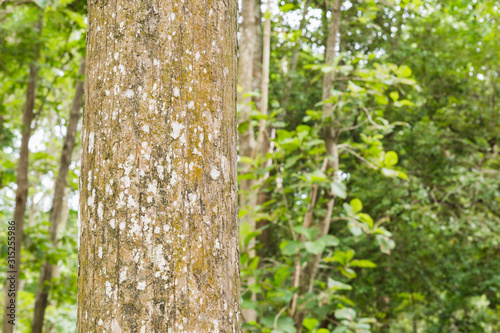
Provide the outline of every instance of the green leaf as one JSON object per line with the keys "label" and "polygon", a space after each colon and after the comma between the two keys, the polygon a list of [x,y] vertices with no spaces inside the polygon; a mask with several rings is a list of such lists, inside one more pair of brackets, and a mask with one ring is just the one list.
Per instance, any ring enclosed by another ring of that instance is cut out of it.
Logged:
{"label": "green leaf", "polygon": [[317,319],[313,318],[305,318],[303,322],[303,326],[308,329],[307,330],[312,332],[315,328],[319,322]]}
{"label": "green leaf", "polygon": [[[299,241],[285,241],[281,243],[282,245],[281,249],[283,255],[293,255],[299,252],[302,247],[303,247],[303,243]],[[284,246],[283,244],[284,242]]]}
{"label": "green leaf", "polygon": [[357,94],[365,91],[365,89],[355,84],[351,81],[348,82],[348,87],[353,94]]}
{"label": "green leaf", "polygon": [[243,242],[246,237],[252,232],[252,226],[247,222],[243,222],[245,223],[241,223],[239,229],[240,238],[240,242]]}
{"label": "green leaf", "polygon": [[374,96],[375,100],[378,104],[383,105],[387,105],[388,103],[389,102],[387,97],[382,95],[377,94],[375,95]]}
{"label": "green leaf", "polygon": [[327,285],[329,289],[336,290],[352,290],[352,286],[343,283],[339,281],[334,280],[330,278],[328,278],[328,282]]}
{"label": "green leaf", "polygon": [[384,164],[389,167],[396,165],[398,162],[398,156],[396,152],[392,151],[389,151],[385,153],[384,160]]}
{"label": "green leaf", "polygon": [[315,184],[324,182],[328,181],[328,177],[320,170],[315,170],[314,172],[305,174],[302,178],[306,180],[308,182],[312,184]]}
{"label": "green leaf", "polygon": [[405,173],[401,171],[398,171],[398,177],[402,179],[408,179],[408,175]]}
{"label": "green leaf", "polygon": [[85,22],[85,18],[84,16],[80,14],[67,9],[63,9],[63,12],[71,19],[75,22],[77,23],[80,28],[84,29],[88,26],[87,25]]}
{"label": "green leaf", "polygon": [[327,333],[331,332],[329,330],[324,328],[321,328],[317,330],[316,329],[315,333]]}
{"label": "green leaf", "polygon": [[344,309],[339,309],[335,311],[335,317],[338,319],[346,319],[350,321],[352,321],[355,319],[356,315],[356,311],[351,308],[342,308]]}
{"label": "green leaf", "polygon": [[310,141],[306,144],[306,148],[309,148],[316,145],[323,144],[324,142],[324,140],[320,139],[315,139]]}
{"label": "green leaf", "polygon": [[251,158],[247,156],[240,156],[240,159],[241,163],[247,163],[253,166],[256,166],[256,161]]}
{"label": "green leaf", "polygon": [[339,239],[332,235],[326,235],[322,237],[317,240],[320,241],[324,244],[325,247],[334,246],[338,246],[339,244]]}
{"label": "green leaf", "polygon": [[356,237],[361,236],[363,232],[361,228],[358,226],[352,223],[349,223],[348,227],[350,232]]}
{"label": "green leaf", "polygon": [[285,4],[281,6],[280,5],[280,10],[284,13],[295,9],[295,5],[290,3],[287,3]]}
{"label": "green leaf", "polygon": [[274,279],[275,285],[279,287],[286,279],[290,274],[289,268],[287,267],[282,267],[278,269],[274,275]]}
{"label": "green leaf", "polygon": [[339,250],[335,252],[332,258],[332,260],[344,266],[354,257],[354,251],[352,250],[345,252]]}
{"label": "green leaf", "polygon": [[404,100],[397,101],[393,104],[397,107],[408,106],[412,106],[416,105],[412,102],[406,99],[402,99]]}
{"label": "green leaf", "polygon": [[378,266],[374,263],[368,260],[353,260],[348,264],[352,267],[370,268],[374,268]]}
{"label": "green leaf", "polygon": [[332,182],[331,185],[331,190],[333,194],[340,198],[345,199],[346,197],[346,189],[347,191],[345,184],[340,182]]}
{"label": "green leaf", "polygon": [[366,224],[371,228],[373,228],[374,222],[372,218],[368,214],[362,213],[361,212],[357,214],[358,219],[362,222]]}
{"label": "green leaf", "polygon": [[357,198],[354,199],[349,202],[351,203],[349,203],[352,208],[352,212],[355,213],[360,212],[362,210],[363,206],[361,200],[360,200]]}
{"label": "green leaf", "polygon": [[254,283],[256,284],[250,284],[248,287],[249,290],[253,293],[261,293],[262,291],[262,290],[258,283]]}
{"label": "green leaf", "polygon": [[255,270],[258,268],[258,264],[260,260],[260,257],[258,256],[254,256],[256,257],[252,258],[250,263],[249,266],[250,269]]}
{"label": "green leaf", "polygon": [[315,242],[309,241],[305,243],[305,248],[307,251],[308,252],[312,254],[318,254],[322,253],[324,249],[324,245],[322,242],[318,241],[313,241]]}
{"label": "green leaf", "polygon": [[309,133],[309,132],[311,128],[311,127],[307,125],[301,124],[302,125],[298,125],[296,128],[297,133],[304,132]]}
{"label": "green leaf", "polygon": [[301,226],[294,226],[293,229],[295,232],[300,234],[304,236],[307,240],[311,240],[313,239],[313,235],[317,232],[317,229],[313,228],[308,228]]}
{"label": "green leaf", "polygon": [[407,78],[411,76],[412,72],[412,71],[408,66],[404,65],[403,65],[399,67],[397,73],[399,77],[402,77]]}
{"label": "green leaf", "polygon": [[394,91],[389,94],[391,98],[393,101],[397,101],[399,98],[399,93],[398,91]]}

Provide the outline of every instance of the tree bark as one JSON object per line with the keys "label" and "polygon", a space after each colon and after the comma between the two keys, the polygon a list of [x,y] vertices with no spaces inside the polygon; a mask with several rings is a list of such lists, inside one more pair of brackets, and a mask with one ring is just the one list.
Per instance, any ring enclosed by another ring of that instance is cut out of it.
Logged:
{"label": "tree bark", "polygon": [[[80,110],[83,102],[84,86],[83,80],[79,77],[75,89],[75,94],[72,103],[69,120],[63,145],[60,161],[59,171],[54,188],[54,194],[49,219],[50,224],[49,231],[50,239],[54,247],[57,247],[57,232],[62,213],[65,191],[67,177],[71,161],[76,139],[77,127],[81,114]],[[34,313],[32,324],[32,333],[41,333],[42,331],[45,312],[48,302],[48,298],[50,290],[50,282],[53,276],[55,266],[45,261],[42,266],[35,300]],[[85,72],[85,58],[82,58],[77,75],[82,76]]]}
{"label": "tree bark", "polygon": [[[240,40],[238,66],[238,82],[240,89],[238,96],[238,103],[241,107],[239,114],[239,124],[248,123],[247,129],[239,135],[239,155],[247,157],[252,157],[253,152],[256,147],[255,133],[250,120],[250,116],[252,109],[252,97],[248,94],[254,91],[253,87],[254,59],[256,55],[256,0],[242,0],[242,10],[241,12],[242,22],[240,26]],[[256,192],[252,189],[255,184],[255,179],[244,179],[240,181],[239,204],[239,208],[248,212],[242,216],[239,223],[249,223],[252,231],[255,230],[256,225],[254,218],[254,213],[248,210],[252,210],[257,199]],[[257,320],[257,314],[255,310],[251,309],[243,309],[244,320],[248,322]],[[255,257],[255,241],[252,239],[249,244],[249,255],[251,258]],[[242,162],[241,167],[242,173],[247,173],[251,172],[252,165]],[[255,279],[250,276],[246,282],[248,285],[255,284]],[[256,296],[252,292],[251,299],[255,302]]]}
{"label": "tree bark", "polygon": [[[6,282],[4,307],[12,302],[16,304],[17,294],[20,284],[21,249],[24,230],[24,222],[29,185],[28,180],[29,152],[29,145],[32,129],[31,124],[34,118],[34,111],[36,96],[36,89],[39,69],[38,64],[40,50],[40,46],[36,44],[35,49],[36,56],[34,61],[30,67],[26,98],[23,114],[23,123],[21,144],[17,169],[16,173],[17,177],[17,186],[14,216],[14,221],[16,222],[15,239],[15,262],[14,267],[8,270],[16,273],[7,273],[7,278],[14,276],[16,294],[9,293],[9,280]],[[2,329],[2,333],[12,333],[15,326],[10,323],[9,311],[4,311]],[[41,14],[38,25],[38,29],[41,35],[43,20],[43,14]]]}
{"label": "tree bark", "polygon": [[89,2],[85,104],[82,138],[82,163],[80,181],[80,232],[77,332],[241,332],[237,199],[236,98],[237,0],[161,0],[156,3],[109,1]]}
{"label": "tree bark", "polygon": [[[263,37],[263,32],[261,4],[261,0],[255,0],[255,9],[254,13],[255,17],[254,34],[254,42],[253,71],[252,75],[253,81],[252,91],[260,91],[262,84],[262,75]],[[257,110],[261,110],[260,96],[256,95],[252,99],[254,103]]]}
{"label": "tree bark", "polygon": [[[261,89],[261,98],[260,109],[262,114],[267,115],[268,111],[269,80],[270,60],[271,28],[271,18],[267,17],[264,24],[264,28],[262,48],[262,56]],[[266,120],[261,119],[259,123],[259,130],[254,155],[265,156],[271,149],[271,144],[269,138],[269,131]],[[262,179],[263,182],[258,190],[255,205],[258,206],[265,204],[270,198],[267,188],[266,181],[269,176],[268,172]],[[268,247],[269,235],[267,227],[255,238],[264,247],[258,252],[261,256],[265,252],[265,248]],[[256,221],[256,228],[261,228],[266,226],[269,221],[265,220]],[[269,159],[261,165],[266,168],[272,164],[272,160]],[[271,13],[270,0],[267,0],[267,16]]]}

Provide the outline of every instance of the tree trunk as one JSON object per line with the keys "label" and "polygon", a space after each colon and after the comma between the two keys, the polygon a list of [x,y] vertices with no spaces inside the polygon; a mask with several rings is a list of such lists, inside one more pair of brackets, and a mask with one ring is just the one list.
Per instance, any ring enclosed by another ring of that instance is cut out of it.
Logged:
{"label": "tree trunk", "polygon": [[285,110],[279,116],[281,120],[285,119],[286,112],[288,111],[290,97],[293,86],[293,81],[297,66],[298,62],[298,56],[302,46],[303,41],[302,34],[306,27],[307,21],[307,15],[309,11],[311,0],[306,0],[305,2],[301,20],[299,26],[300,36],[297,40],[292,50],[292,54],[285,80],[286,87],[283,96],[282,105]]}
{"label": "tree trunk", "polygon": [[[330,64],[334,59],[338,41],[338,35],[340,27],[341,11],[342,0],[334,0],[333,5],[331,19],[329,26],[325,55],[325,63]],[[310,259],[300,274],[299,290],[299,294],[302,295],[312,291],[313,286],[322,254],[312,255]],[[325,128],[324,137],[327,154],[332,156],[332,160],[328,159],[328,167],[332,169],[335,181],[336,179],[336,172],[339,168],[339,158],[337,145],[338,133],[333,126]],[[327,211],[325,217],[318,225],[320,233],[317,237],[319,238],[328,234],[334,202],[334,196],[330,194],[327,195],[328,200],[326,205]],[[325,74],[323,78],[323,90],[322,99],[325,100],[329,98],[334,85],[334,71]],[[294,321],[298,333],[302,333],[302,325],[307,313],[302,309],[298,309],[294,314]],[[333,107],[331,103],[325,103],[322,107],[322,111],[323,115],[330,115],[333,111]]]}
{"label": "tree trunk", "polygon": [[[262,75],[263,37],[262,15],[261,6],[261,0],[254,0],[255,4],[255,8],[254,13],[255,17],[254,34],[254,47],[253,66],[252,81],[253,79],[252,91],[258,91],[261,89],[262,81]],[[254,103],[257,110],[261,109],[260,99],[260,95],[255,95],[252,99]]]}
{"label": "tree trunk", "polygon": [[[54,247],[57,247],[57,232],[63,208],[66,183],[69,168],[76,139],[77,127],[81,114],[80,110],[83,102],[84,87],[84,83],[82,79],[78,78],[72,103],[69,120],[61,154],[59,171],[54,188],[54,194],[49,219],[50,225],[49,229],[50,239]],[[35,300],[34,313],[32,324],[32,333],[41,333],[42,331],[45,312],[48,302],[48,298],[50,290],[50,282],[53,276],[54,266],[48,262],[44,262],[42,266]],[[84,75],[85,71],[85,58],[82,58],[78,72],[79,76]]]}
{"label": "tree trunk", "polygon": [[[253,83],[254,61],[256,50],[256,0],[243,0],[241,13],[242,21],[240,28],[240,38],[238,69],[238,82],[240,89],[238,96],[238,104],[242,106],[239,115],[239,124],[248,123],[247,129],[239,135],[239,155],[246,157],[251,157],[256,146],[255,133],[250,120],[250,114],[252,110],[252,97],[247,95],[253,91]],[[255,184],[255,179],[244,179],[240,181],[239,202],[239,209],[248,212],[241,216],[240,223],[249,223],[252,231],[255,230],[256,225],[254,218],[254,213],[248,210],[252,210],[257,199],[257,193],[252,189]],[[244,320],[248,322],[257,320],[257,314],[255,310],[251,309],[243,309]],[[249,254],[250,258],[255,257],[255,241],[252,239],[249,244]],[[242,174],[251,172],[252,165],[245,163],[241,163]],[[249,285],[256,283],[252,276],[245,282]],[[253,292],[250,298],[255,302],[256,296]]]}
{"label": "tree trunk", "polygon": [[[267,13],[264,25],[263,41],[262,45],[262,61],[261,84],[261,94],[260,109],[262,114],[267,115],[268,111],[269,80],[270,60],[271,28],[271,18],[267,16],[271,13],[270,0],[267,0]],[[270,151],[271,147],[267,123],[263,118],[260,121],[256,145],[256,150],[258,154],[254,153],[254,155],[258,155],[265,156]],[[255,203],[257,206],[262,205],[271,199],[267,191],[266,180],[269,176],[268,173],[263,179],[264,183],[260,186]],[[265,229],[257,237],[257,239],[264,247],[268,247],[269,235],[269,230]],[[256,228],[263,228],[269,221],[263,220],[256,222]],[[265,167],[270,165],[273,162],[269,160],[262,165]],[[263,248],[260,252],[261,253],[265,252]]]}
{"label": "tree trunk", "polygon": [[[8,269],[6,286],[5,291],[5,307],[10,304],[16,304],[17,294],[19,290],[20,283],[19,279],[21,263],[21,250],[24,228],[24,223],[26,206],[29,186],[28,179],[29,153],[29,143],[32,131],[31,124],[34,118],[34,111],[36,96],[36,88],[39,68],[37,63],[39,59],[40,47],[36,45],[36,57],[33,63],[30,67],[25,105],[23,115],[23,123],[21,144],[17,169],[16,173],[17,177],[17,182],[16,201],[14,213],[14,220],[16,224],[15,237],[15,263],[13,267]],[[2,333],[11,333],[14,331],[13,318],[9,316],[11,311],[4,311],[2,329]],[[15,293],[9,292],[10,281],[13,281],[15,286]],[[43,20],[42,14],[38,24],[38,29],[41,35]]]}
{"label": "tree trunk", "polygon": [[162,0],[155,3],[110,1],[89,2],[85,104],[82,138],[82,161],[80,181],[80,232],[78,303],[78,332],[241,332],[237,203],[236,98],[237,0]]}

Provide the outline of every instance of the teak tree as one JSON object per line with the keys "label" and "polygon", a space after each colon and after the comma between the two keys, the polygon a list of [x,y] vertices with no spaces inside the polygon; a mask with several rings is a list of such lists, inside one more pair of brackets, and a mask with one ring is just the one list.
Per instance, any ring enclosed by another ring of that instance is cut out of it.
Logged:
{"label": "teak tree", "polygon": [[85,103],[82,136],[82,162],[80,180],[80,224],[78,306],[78,332],[241,332],[236,165],[236,100],[237,0],[161,0],[155,3],[141,1],[129,2],[111,0],[89,2],[88,21]]}

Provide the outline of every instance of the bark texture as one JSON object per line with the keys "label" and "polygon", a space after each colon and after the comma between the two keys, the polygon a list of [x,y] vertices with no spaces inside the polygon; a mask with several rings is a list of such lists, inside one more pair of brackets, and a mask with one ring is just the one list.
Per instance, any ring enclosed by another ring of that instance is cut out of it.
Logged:
{"label": "bark texture", "polygon": [[[60,160],[58,176],[55,183],[53,200],[49,218],[50,226],[49,231],[50,239],[54,247],[57,246],[57,232],[63,210],[63,206],[68,173],[76,140],[77,126],[80,118],[84,92],[84,83],[82,79],[78,78],[70,112],[69,119]],[[41,333],[42,331],[45,312],[48,302],[48,298],[50,290],[50,282],[53,276],[55,268],[51,263],[44,262],[42,266],[38,287],[35,299],[34,315],[32,323],[32,333]],[[77,75],[82,76],[85,72],[85,59],[82,58]]]}
{"label": "bark texture", "polygon": [[[20,281],[21,255],[21,251],[24,229],[24,222],[29,185],[28,180],[29,152],[29,143],[32,131],[31,124],[34,118],[34,111],[39,68],[37,63],[40,51],[39,45],[37,45],[35,62],[30,67],[25,104],[23,114],[23,123],[21,143],[17,168],[16,172],[17,178],[16,182],[17,186],[14,216],[14,221],[16,222],[15,239],[15,268],[8,271],[15,271],[15,290],[19,292]],[[8,311],[4,311],[2,329],[2,333],[12,333],[15,326],[8,323],[10,319],[8,316]],[[9,296],[9,288],[5,288],[5,296],[4,305],[10,304],[12,299],[16,303],[17,293],[12,297]],[[43,21],[41,16],[38,26],[38,29],[41,33]],[[6,273],[9,277],[13,274]]]}
{"label": "bark texture", "polygon": [[241,332],[237,206],[236,99],[237,0],[160,0],[156,2],[109,0],[89,2],[85,106],[82,136],[82,164],[80,182],[80,229],[78,311],[78,332]]}

